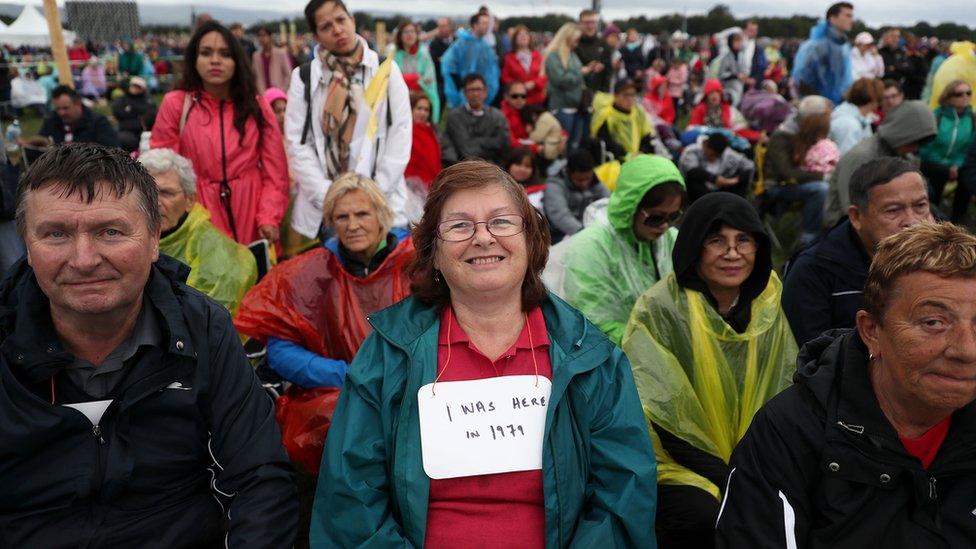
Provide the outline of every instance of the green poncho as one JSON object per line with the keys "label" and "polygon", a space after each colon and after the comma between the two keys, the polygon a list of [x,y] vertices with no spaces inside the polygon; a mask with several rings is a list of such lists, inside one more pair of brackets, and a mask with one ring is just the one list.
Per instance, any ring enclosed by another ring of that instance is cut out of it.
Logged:
{"label": "green poncho", "polygon": [[210,213],[199,203],[193,206],[182,225],[172,233],[160,240],[160,252],[170,256],[189,266],[191,270],[186,284],[206,294],[225,307],[234,314],[246,291],[255,284],[257,277],[257,267],[254,257],[248,248],[235,242],[216,229],[210,221]]}
{"label": "green poncho", "polygon": [[657,456],[659,484],[691,485],[720,497],[721,487],[677,463],[664,449],[651,423],[657,425],[697,448],[728,462],[733,449],[745,433],[758,409],[767,401],[790,384],[795,368],[797,348],[786,318],[780,306],[781,284],[775,273],[771,273],[765,290],[752,301],[750,322],[743,334],[733,330],[700,292],[680,287],[673,273],[640,297],[633,310],[622,346],[632,364],[636,383]]}
{"label": "green poncho", "polygon": [[660,184],[674,181],[684,186],[684,180],[675,165],[669,160],[653,155],[639,155],[623,165],[616,188],[609,201],[607,220],[585,228],[567,242],[561,265],[553,265],[547,268],[564,269],[562,289],[553,289],[601,329],[615,343],[620,344],[629,314],[638,297],[665,275],[673,270],[671,256],[678,230],[671,228],[656,241],[650,242],[638,239],[632,229],[633,218],[640,201],[649,190]]}

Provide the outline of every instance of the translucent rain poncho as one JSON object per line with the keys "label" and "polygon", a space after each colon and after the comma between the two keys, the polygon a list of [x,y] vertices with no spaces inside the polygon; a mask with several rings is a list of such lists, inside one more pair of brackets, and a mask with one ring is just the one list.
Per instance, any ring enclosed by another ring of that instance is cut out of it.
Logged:
{"label": "translucent rain poncho", "polygon": [[257,277],[257,268],[254,256],[246,247],[235,242],[217,229],[210,221],[210,213],[198,202],[192,208],[181,226],[170,234],[160,239],[160,252],[175,258],[190,267],[187,285],[206,294],[228,309],[233,315],[236,311],[246,291],[255,284]]}
{"label": "translucent rain poncho", "polygon": [[[976,44],[967,41],[953,43],[950,47],[951,55],[941,64],[934,76],[929,104],[933,108],[938,107],[938,100],[945,86],[955,80],[961,80],[976,88]],[[971,99],[971,106],[976,110],[976,94]]]}
{"label": "translucent rain poncho", "polygon": [[744,333],[738,333],[729,326],[702,293],[680,287],[673,273],[640,297],[633,310],[623,342],[623,348],[630,360],[657,457],[659,483],[689,485],[705,490],[718,498],[722,488],[674,461],[664,449],[651,424],[657,425],[699,449],[728,462],[733,449],[745,433],[758,409],[767,401],[790,384],[795,367],[797,349],[786,318],[780,306],[781,284],[775,273],[771,273],[765,290],[752,301],[750,323]]}
{"label": "translucent rain poncho", "polygon": [[672,227],[653,243],[638,239],[632,229],[633,219],[640,201],[648,191],[660,184],[673,181],[683,185],[683,177],[672,162],[658,156],[639,155],[623,165],[616,188],[609,201],[607,219],[588,226],[568,240],[562,254],[547,265],[547,280],[562,280],[561,288],[550,288],[582,312],[614,342],[619,344],[631,309],[639,296],[672,269],[671,252],[678,232]]}

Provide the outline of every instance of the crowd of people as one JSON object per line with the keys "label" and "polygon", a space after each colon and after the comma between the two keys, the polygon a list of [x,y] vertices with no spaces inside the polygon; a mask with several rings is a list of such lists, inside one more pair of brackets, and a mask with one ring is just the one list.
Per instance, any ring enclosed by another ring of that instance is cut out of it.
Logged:
{"label": "crowd of people", "polygon": [[590,9],[549,37],[520,25],[506,30],[485,6],[458,29],[445,17],[431,31],[404,20],[383,49],[360,30],[344,0],[310,0],[305,9],[312,47],[276,44],[272,29],[258,28],[254,43],[236,26],[200,20],[183,49],[182,73],[156,106],[142,52],[122,48],[117,66],[126,74],[108,117],[97,110],[106,75],[79,73],[76,86],[53,86],[40,134],[13,141],[41,154],[11,156],[0,171],[0,264],[8,271],[0,289],[0,520],[0,541],[10,546],[289,546],[676,547],[965,546],[976,534],[971,511],[976,472],[970,431],[976,428],[976,238],[964,227],[976,188],[976,45],[902,36],[898,28],[852,37],[854,5],[833,3],[802,44],[764,38],[756,21],[699,39],[677,31],[660,39],[606,23]]}

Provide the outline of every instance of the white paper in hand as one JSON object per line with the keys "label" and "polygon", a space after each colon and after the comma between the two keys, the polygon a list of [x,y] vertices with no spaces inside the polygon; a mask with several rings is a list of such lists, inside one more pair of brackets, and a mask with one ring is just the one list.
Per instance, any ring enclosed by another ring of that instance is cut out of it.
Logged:
{"label": "white paper in hand", "polygon": [[546,417],[552,386],[550,380],[542,376],[528,375],[515,375],[468,381],[439,382],[422,386],[418,392],[418,408],[420,424],[423,463],[426,474],[433,479],[444,479],[519,471],[540,470],[542,465],[542,448]]}

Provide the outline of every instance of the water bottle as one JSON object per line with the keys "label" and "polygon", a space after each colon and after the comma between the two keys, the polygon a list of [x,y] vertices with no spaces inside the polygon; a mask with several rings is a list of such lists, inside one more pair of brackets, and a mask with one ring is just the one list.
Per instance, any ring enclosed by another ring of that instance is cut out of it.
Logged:
{"label": "water bottle", "polygon": [[15,119],[7,128],[5,136],[6,148],[8,152],[16,151],[19,147],[19,139],[21,136],[22,131],[18,119]]}

